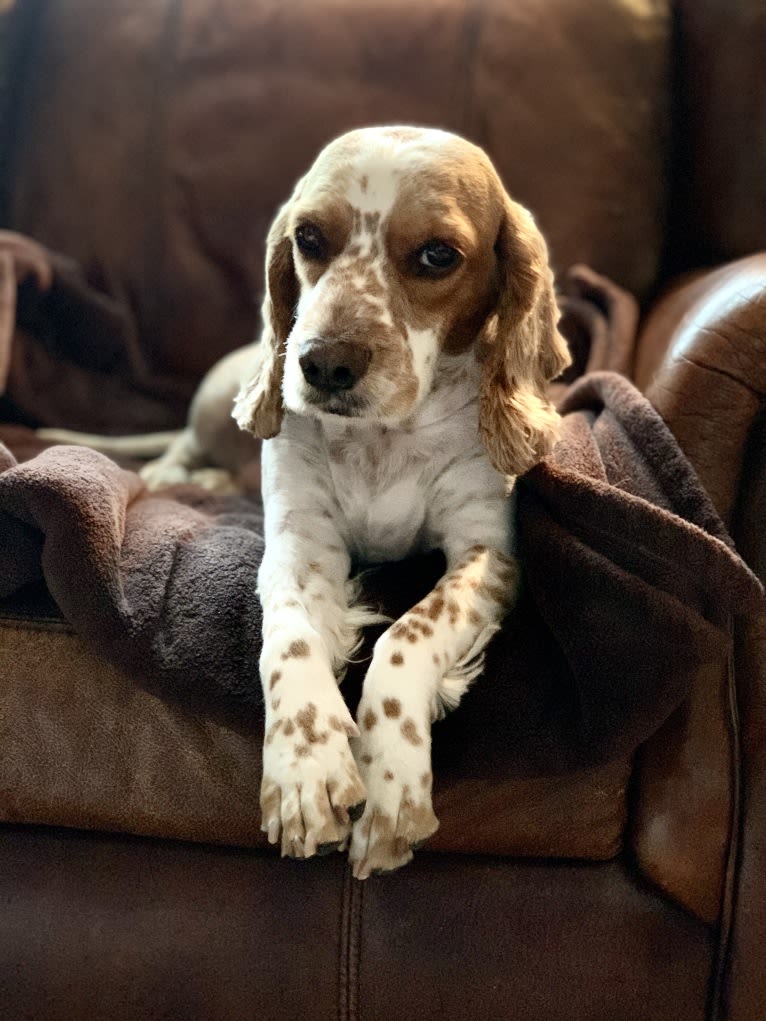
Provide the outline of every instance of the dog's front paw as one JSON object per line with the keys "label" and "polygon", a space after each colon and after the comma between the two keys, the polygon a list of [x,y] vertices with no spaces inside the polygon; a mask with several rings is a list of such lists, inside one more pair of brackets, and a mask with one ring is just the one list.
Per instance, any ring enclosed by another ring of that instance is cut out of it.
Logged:
{"label": "dog's front paw", "polygon": [[348,743],[348,737],[358,732],[339,694],[336,705],[321,707],[314,701],[283,707],[283,698],[279,711],[269,714],[263,754],[263,775],[260,798],[263,830],[272,844],[281,843],[282,854],[303,859],[328,852],[345,844],[353,822],[360,815],[364,805],[365,790]]}
{"label": "dog's front paw", "polygon": [[392,871],[409,862],[414,853],[438,828],[438,821],[433,811],[431,799],[432,779],[430,756],[430,727],[427,720],[418,721],[404,713],[401,703],[395,699],[385,699],[377,710],[363,700],[359,715],[361,735],[353,744],[362,777],[367,789],[367,800],[363,814],[353,827],[349,855],[355,878],[364,880],[371,874]]}

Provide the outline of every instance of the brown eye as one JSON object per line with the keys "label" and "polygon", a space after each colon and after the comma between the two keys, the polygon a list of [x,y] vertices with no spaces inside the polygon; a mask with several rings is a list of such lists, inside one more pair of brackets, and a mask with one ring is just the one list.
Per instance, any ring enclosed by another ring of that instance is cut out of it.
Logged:
{"label": "brown eye", "polygon": [[425,244],[417,253],[417,263],[419,272],[429,275],[439,275],[445,273],[456,266],[460,258],[460,253],[453,247],[443,242],[436,240],[432,240]]}
{"label": "brown eye", "polygon": [[321,230],[315,225],[308,223],[298,227],[295,232],[295,241],[299,250],[306,258],[318,260],[326,258],[327,250],[327,242]]}

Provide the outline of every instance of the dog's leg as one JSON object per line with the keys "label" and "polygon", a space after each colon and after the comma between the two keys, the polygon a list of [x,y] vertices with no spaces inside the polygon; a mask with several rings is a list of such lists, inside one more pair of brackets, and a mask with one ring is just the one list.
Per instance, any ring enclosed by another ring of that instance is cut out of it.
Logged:
{"label": "dog's leg", "polygon": [[258,591],[263,609],[263,644],[260,667],[265,706],[265,735],[261,795],[262,827],[273,844],[281,841],[282,853],[304,858],[344,842],[366,793],[347,740],[358,731],[338,688],[337,678],[359,641],[360,613],[348,607],[347,586],[351,559],[336,523],[337,508],[329,480],[316,471],[316,459],[305,443],[282,435],[264,445],[265,552],[258,579]]}
{"label": "dog's leg", "polygon": [[205,463],[205,454],[198,444],[193,428],[187,425],[172,441],[164,453],[158,458],[148,463],[141,468],[139,473],[149,489],[157,489],[170,485],[191,482],[191,471],[202,467]]}
{"label": "dog's leg", "polygon": [[259,345],[248,345],[229,354],[213,366],[203,379],[191,403],[187,425],[170,445],[162,456],[142,468],[140,473],[150,490],[181,483],[193,483],[218,493],[237,492],[241,488],[237,476],[243,466],[257,458],[261,446],[252,436],[240,430],[232,417],[233,401],[243,378],[253,371],[261,354]]}
{"label": "dog's leg", "polygon": [[431,805],[431,721],[443,713],[444,704],[452,708],[481,665],[481,652],[516,597],[519,573],[515,559],[485,546],[474,546],[455,562],[432,592],[387,630],[377,642],[365,682],[357,718],[361,736],[352,743],[368,795],[364,813],[353,829],[350,857],[356,878],[364,879],[373,872],[393,870],[412,859],[412,850],[433,834],[439,825]]}
{"label": "dog's leg", "polygon": [[[260,663],[265,709],[265,732],[261,794],[262,827],[272,844],[281,841],[282,854],[305,858],[343,843],[366,795],[347,739],[358,731],[338,689],[335,671],[356,640],[348,632],[344,582],[350,565],[344,550],[327,552],[327,542],[311,542],[283,534],[277,547],[269,543],[259,574],[259,591],[264,615],[264,642]],[[318,532],[316,522],[306,521],[306,527]]]}

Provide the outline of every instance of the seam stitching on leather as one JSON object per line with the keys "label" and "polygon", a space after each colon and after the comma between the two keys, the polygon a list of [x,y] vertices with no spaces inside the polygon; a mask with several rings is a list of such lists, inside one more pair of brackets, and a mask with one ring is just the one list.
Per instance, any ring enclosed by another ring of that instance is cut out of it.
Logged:
{"label": "seam stitching on leather", "polygon": [[349,977],[349,960],[351,893],[351,885],[353,881],[350,869],[347,865],[344,871],[342,883],[340,932],[338,988],[338,1021],[348,1021]]}
{"label": "seam stitching on leather", "polygon": [[727,667],[728,724],[730,737],[730,763],[732,788],[728,838],[716,949],[711,971],[709,1010],[711,1021],[723,1021],[726,1015],[725,1002],[725,983],[733,936],[733,925],[741,846],[741,830],[743,818],[743,801],[741,727],[734,668],[734,650],[733,617],[728,614],[728,627],[730,646]]}

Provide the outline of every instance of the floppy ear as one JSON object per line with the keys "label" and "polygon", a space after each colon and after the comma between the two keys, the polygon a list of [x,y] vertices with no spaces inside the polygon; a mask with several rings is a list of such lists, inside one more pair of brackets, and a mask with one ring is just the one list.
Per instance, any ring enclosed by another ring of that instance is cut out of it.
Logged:
{"label": "floppy ear", "polygon": [[495,246],[499,275],[499,295],[494,315],[490,317],[479,345],[478,355],[482,365],[479,406],[480,435],[493,465],[503,474],[518,475],[530,468],[550,451],[557,439],[560,419],[545,393],[546,383],[560,374],[571,360],[566,343],[557,328],[559,314],[553,289],[553,275],[548,262],[547,246],[531,215],[505,195],[505,210]]}
{"label": "floppy ear", "polygon": [[291,237],[287,234],[289,210],[295,196],[280,209],[268,233],[266,249],[266,287],[262,308],[263,330],[257,353],[258,361],[254,376],[241,387],[234,404],[233,416],[241,429],[252,432],[257,438],[266,439],[277,436],[281,427],[283,408],[281,388],[286,341],[291,329],[299,294],[298,282],[294,270]]}

